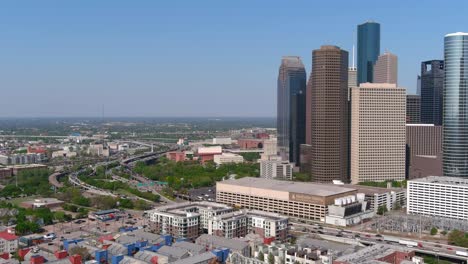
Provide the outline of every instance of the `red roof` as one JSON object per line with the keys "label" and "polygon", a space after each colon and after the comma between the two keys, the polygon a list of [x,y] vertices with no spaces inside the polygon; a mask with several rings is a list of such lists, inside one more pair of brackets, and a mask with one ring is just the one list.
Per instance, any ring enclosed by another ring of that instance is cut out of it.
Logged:
{"label": "red roof", "polygon": [[11,233],[6,230],[1,232],[0,233],[0,238],[6,240],[10,241],[18,239],[18,236],[15,235]]}

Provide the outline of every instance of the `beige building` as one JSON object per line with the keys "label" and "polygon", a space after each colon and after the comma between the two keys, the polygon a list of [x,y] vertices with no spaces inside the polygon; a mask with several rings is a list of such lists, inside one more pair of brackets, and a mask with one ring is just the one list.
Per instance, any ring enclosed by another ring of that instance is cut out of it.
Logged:
{"label": "beige building", "polygon": [[387,52],[383,53],[385,54],[379,56],[374,67],[374,75],[373,77],[374,83],[386,83],[397,84],[398,78],[398,57],[394,54]]}
{"label": "beige building", "polygon": [[217,182],[216,189],[216,198],[217,202],[244,208],[253,209],[286,215],[291,217],[324,221],[328,211],[328,205],[333,204],[335,199],[356,194],[356,189],[330,185],[299,182],[284,181],[260,178],[245,177],[240,179]]}
{"label": "beige building", "polygon": [[393,84],[383,83],[379,84],[373,83],[364,83],[358,87],[352,88],[351,113],[351,183],[355,184],[361,182],[371,181],[404,180],[405,176],[406,113],[406,93],[404,88],[400,88]]}

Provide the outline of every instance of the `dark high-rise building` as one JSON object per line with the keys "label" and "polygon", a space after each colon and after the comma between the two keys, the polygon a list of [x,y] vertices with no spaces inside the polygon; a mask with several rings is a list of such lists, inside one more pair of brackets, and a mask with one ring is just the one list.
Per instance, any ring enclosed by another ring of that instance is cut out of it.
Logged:
{"label": "dark high-rise building", "polygon": [[411,124],[415,124],[420,123],[420,117],[421,99],[419,95],[407,95],[406,98],[406,114],[407,118],[406,119],[406,123]]}
{"label": "dark high-rise building", "polygon": [[330,182],[333,180],[342,180],[349,183],[348,171],[349,157],[349,112],[348,89],[348,52],[341,49],[335,46],[323,46],[319,49],[313,51],[312,58],[312,70],[307,87],[306,144],[310,145],[307,150],[310,161],[306,163],[311,167],[303,170],[310,173],[313,181],[326,182]]}
{"label": "dark high-rise building", "polygon": [[377,60],[380,53],[380,24],[375,22],[367,22],[357,26],[357,33],[357,62],[358,80],[358,84],[363,83],[369,82],[373,82],[373,67]]}
{"label": "dark high-rise building", "polygon": [[422,62],[421,67],[421,123],[429,124],[442,125],[443,95],[444,67],[444,60],[432,60],[428,61]]}
{"label": "dark high-rise building", "polygon": [[456,33],[445,35],[444,47],[445,69],[443,104],[443,170],[444,176],[463,177],[468,177],[468,33],[463,33],[460,32]]}
{"label": "dark high-rise building", "polygon": [[306,74],[304,66],[300,58],[295,56],[283,57],[279,71],[277,90],[277,126],[278,154],[284,160],[288,160],[300,164],[300,144],[305,143],[305,110]]}

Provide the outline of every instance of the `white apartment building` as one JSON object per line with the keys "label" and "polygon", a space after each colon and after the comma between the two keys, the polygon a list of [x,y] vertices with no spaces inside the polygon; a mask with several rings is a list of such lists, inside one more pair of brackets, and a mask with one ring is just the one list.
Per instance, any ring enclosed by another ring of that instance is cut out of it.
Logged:
{"label": "white apartment building", "polygon": [[230,145],[232,144],[232,140],[229,136],[228,138],[213,138],[212,143],[212,144],[225,145]]}
{"label": "white apartment building", "polygon": [[240,163],[244,162],[244,160],[243,156],[237,154],[229,153],[221,153],[223,154],[215,155],[214,156],[214,163],[219,166],[220,165],[228,163]]}
{"label": "white apartment building", "polygon": [[373,181],[388,181],[395,180],[400,181],[405,179],[406,143],[406,92],[404,88],[399,88],[395,84],[381,83],[364,83],[357,87],[351,88],[351,183],[356,184],[360,182]]}
{"label": "white apartment building", "polygon": [[407,198],[407,214],[418,214],[428,216],[433,216],[449,218],[461,220],[468,220],[468,179],[453,177],[445,177],[431,176],[408,181]]}
{"label": "white apartment building", "polygon": [[12,253],[17,251],[18,249],[18,237],[13,233],[15,232],[7,228],[7,230],[0,232],[0,253]]}
{"label": "white apartment building", "polygon": [[260,178],[277,179],[292,180],[292,176],[294,165],[294,163],[290,163],[289,161],[282,161],[280,157],[273,158],[271,156],[269,160],[260,160]]}

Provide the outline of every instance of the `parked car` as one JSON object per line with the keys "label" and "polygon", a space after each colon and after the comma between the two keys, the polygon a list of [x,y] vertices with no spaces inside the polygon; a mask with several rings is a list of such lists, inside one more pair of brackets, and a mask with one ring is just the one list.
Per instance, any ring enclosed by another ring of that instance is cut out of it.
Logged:
{"label": "parked car", "polygon": [[52,240],[56,238],[56,234],[54,233],[49,233],[43,236],[45,240]]}

